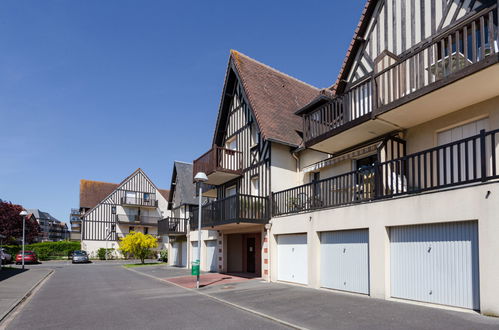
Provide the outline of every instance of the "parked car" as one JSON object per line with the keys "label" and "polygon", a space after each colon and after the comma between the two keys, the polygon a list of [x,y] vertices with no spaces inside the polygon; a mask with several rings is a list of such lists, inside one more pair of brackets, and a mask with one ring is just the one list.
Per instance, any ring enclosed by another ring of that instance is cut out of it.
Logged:
{"label": "parked car", "polygon": [[89,258],[87,252],[82,250],[77,250],[72,252],[72,263],[87,263],[89,262]]}
{"label": "parked car", "polygon": [[1,247],[0,254],[1,263],[6,264],[12,262],[12,258],[11,254],[7,253],[6,249]]}
{"label": "parked car", "polygon": [[[33,251],[25,251],[24,254],[24,260],[25,264],[30,263],[38,263],[38,258],[35,252]],[[17,265],[22,263],[22,252],[21,252],[17,254],[16,257],[15,261]]]}

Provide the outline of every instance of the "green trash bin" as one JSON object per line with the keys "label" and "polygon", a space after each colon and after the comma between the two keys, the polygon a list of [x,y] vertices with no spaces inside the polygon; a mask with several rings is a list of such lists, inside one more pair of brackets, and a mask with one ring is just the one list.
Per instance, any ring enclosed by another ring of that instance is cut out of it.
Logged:
{"label": "green trash bin", "polygon": [[196,275],[194,276],[200,275],[200,264],[199,260],[197,260],[192,262],[191,273],[191,275]]}

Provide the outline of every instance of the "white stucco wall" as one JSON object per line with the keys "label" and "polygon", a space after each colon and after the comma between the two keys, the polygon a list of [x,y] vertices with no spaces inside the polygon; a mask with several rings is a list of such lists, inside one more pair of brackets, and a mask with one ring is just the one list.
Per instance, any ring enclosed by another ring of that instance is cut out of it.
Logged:
{"label": "white stucco wall", "polygon": [[325,210],[272,219],[270,243],[271,255],[271,280],[277,281],[277,251],[276,234],[306,233],[308,240],[308,286],[319,289],[320,283],[320,243],[319,232],[326,231],[369,228],[370,278],[370,296],[383,299],[390,297],[389,227],[394,226],[478,220],[479,241],[480,303],[482,313],[499,315],[499,259],[496,254],[499,249],[499,223],[498,219],[499,209],[499,183],[495,183],[393,199]]}

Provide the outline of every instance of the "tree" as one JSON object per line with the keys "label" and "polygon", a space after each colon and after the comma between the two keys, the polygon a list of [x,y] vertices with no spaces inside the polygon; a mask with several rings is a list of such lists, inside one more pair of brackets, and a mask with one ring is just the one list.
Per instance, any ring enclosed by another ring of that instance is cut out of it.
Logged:
{"label": "tree", "polygon": [[[19,215],[23,208],[22,206],[10,203],[4,202],[0,202],[0,234],[1,234],[7,237],[7,242],[14,242],[17,240],[22,238],[22,216]],[[40,232],[40,228],[35,218],[33,217],[27,218],[26,219],[26,242],[30,243],[34,241],[38,237]]]}
{"label": "tree", "polygon": [[151,254],[151,249],[158,247],[157,239],[151,235],[133,231],[120,240],[119,246],[122,251],[126,253],[131,254],[136,257],[140,259],[143,265],[146,257]]}

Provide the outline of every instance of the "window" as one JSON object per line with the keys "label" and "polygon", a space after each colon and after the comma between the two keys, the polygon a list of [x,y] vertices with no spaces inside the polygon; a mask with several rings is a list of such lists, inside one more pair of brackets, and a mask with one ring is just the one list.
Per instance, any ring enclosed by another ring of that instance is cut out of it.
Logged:
{"label": "window", "polygon": [[228,197],[236,195],[237,192],[236,185],[232,185],[234,186],[227,187],[226,190],[226,196],[224,197]]}
{"label": "window", "polygon": [[144,234],[148,234],[149,230],[149,228],[148,227],[144,227]]}
{"label": "window", "polygon": [[111,208],[111,212],[112,214],[116,214],[116,206],[112,206]]}
{"label": "window", "polygon": [[144,193],[143,196],[144,201],[146,201],[150,200],[150,194],[148,193]]}
{"label": "window", "polygon": [[255,176],[251,178],[251,194],[255,196],[259,196],[259,176]]}
{"label": "window", "polygon": [[226,149],[235,150],[237,150],[237,138],[235,137],[231,139],[226,142]]}
{"label": "window", "polygon": [[133,231],[135,231],[135,227],[134,226],[130,226],[129,229],[129,233]]}
{"label": "window", "polygon": [[253,123],[251,126],[251,145],[254,146],[258,144],[259,140],[258,135],[258,131],[256,123]]}
{"label": "window", "polygon": [[111,231],[114,232],[116,231],[116,226],[117,225],[113,224],[111,226]]}

